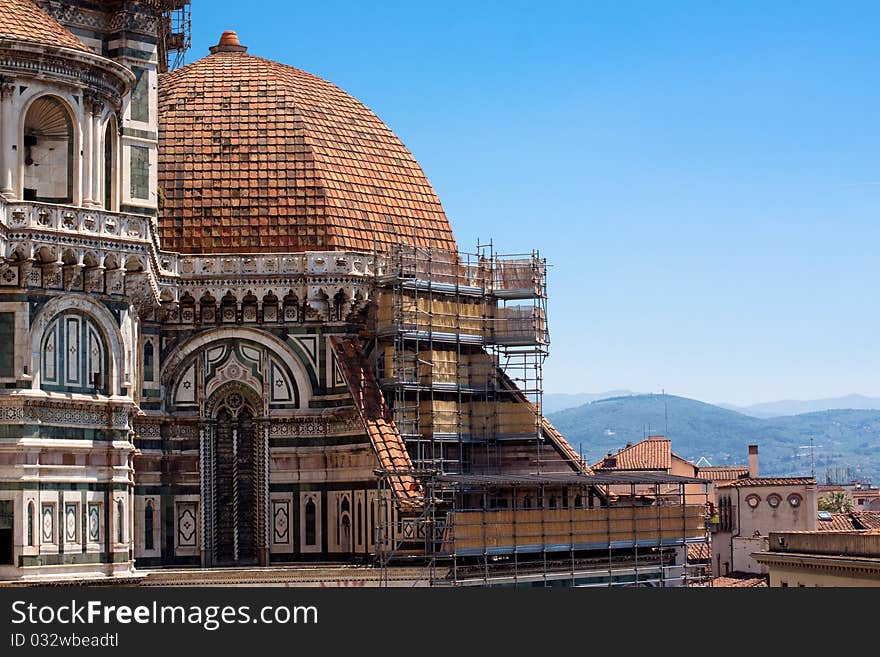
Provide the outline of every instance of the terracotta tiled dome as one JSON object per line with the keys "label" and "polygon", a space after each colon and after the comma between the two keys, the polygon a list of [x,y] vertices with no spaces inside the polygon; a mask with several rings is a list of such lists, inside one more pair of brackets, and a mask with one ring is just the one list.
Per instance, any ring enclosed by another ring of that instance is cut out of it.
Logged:
{"label": "terracotta tiled dome", "polygon": [[92,52],[85,44],[60,24],[40,9],[30,0],[1,0],[0,5],[0,39],[7,38],[41,44],[47,46],[64,47],[85,52]]}
{"label": "terracotta tiled dome", "polygon": [[159,185],[164,196],[159,221],[162,248],[188,253],[291,252],[313,250],[382,250],[397,242],[454,250],[454,237],[438,197],[408,149],[372,111],[331,83],[297,69],[247,54],[234,33],[227,32],[208,57],[161,76],[159,94]]}

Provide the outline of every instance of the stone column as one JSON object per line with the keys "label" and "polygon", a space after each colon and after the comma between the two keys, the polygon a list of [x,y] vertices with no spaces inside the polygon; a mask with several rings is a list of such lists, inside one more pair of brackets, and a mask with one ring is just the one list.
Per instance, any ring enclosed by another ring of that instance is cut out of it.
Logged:
{"label": "stone column", "polygon": [[269,494],[269,441],[271,420],[267,417],[256,421],[256,442],[255,440],[257,502],[256,506],[257,520],[257,532],[258,542],[257,549],[258,563],[264,567],[269,566],[271,561],[271,547],[272,525]]}
{"label": "stone column", "polygon": [[8,199],[14,198],[15,194],[13,187],[13,173],[17,160],[17,152],[12,149],[13,145],[17,145],[16,131],[17,131],[15,118],[13,114],[13,101],[15,86],[11,80],[4,78],[0,78],[0,147],[0,194]]}
{"label": "stone column", "polygon": [[213,532],[214,521],[213,498],[213,439],[212,424],[204,418],[199,428],[200,444],[200,501],[199,508],[202,524],[200,547],[201,551],[201,567],[206,568],[212,567],[214,563],[214,539]]}
{"label": "stone column", "polygon": [[94,103],[94,97],[89,94],[83,94],[82,124],[81,163],[80,169],[81,173],[80,185],[81,195],[81,206],[86,207],[94,207],[94,202],[92,195],[92,161],[94,156],[93,149],[93,129],[92,110]]}
{"label": "stone column", "polygon": [[100,118],[104,107],[101,101],[95,99],[92,109],[92,135],[93,139],[92,178],[92,198],[95,205],[103,208],[104,202],[104,198],[101,192],[103,185],[103,149],[101,148],[102,134]]}

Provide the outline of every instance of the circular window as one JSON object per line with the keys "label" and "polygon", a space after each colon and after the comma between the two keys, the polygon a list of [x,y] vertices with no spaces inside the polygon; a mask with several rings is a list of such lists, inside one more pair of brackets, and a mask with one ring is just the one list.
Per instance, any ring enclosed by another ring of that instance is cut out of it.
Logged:
{"label": "circular window", "polygon": [[796,507],[800,505],[802,500],[801,496],[797,494],[791,494],[788,498],[788,502],[792,507]]}
{"label": "circular window", "polygon": [[767,499],[767,503],[773,508],[777,508],[780,504],[782,499],[780,495],[774,494],[770,494]]}
{"label": "circular window", "polygon": [[752,508],[757,507],[760,501],[760,497],[754,494],[753,494],[746,497],[746,503]]}

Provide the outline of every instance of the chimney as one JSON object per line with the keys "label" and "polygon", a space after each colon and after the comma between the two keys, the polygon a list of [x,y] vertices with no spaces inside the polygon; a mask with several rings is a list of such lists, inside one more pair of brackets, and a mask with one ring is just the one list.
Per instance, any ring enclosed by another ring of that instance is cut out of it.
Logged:
{"label": "chimney", "polygon": [[749,478],[759,478],[758,450],[758,445],[748,445],[748,462]]}

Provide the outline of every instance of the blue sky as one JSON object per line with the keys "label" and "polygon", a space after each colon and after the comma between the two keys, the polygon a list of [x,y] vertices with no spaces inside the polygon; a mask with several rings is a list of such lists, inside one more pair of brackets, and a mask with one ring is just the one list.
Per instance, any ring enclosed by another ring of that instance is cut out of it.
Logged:
{"label": "blue sky", "polygon": [[544,368],[547,392],[600,391],[619,388],[684,395],[712,402],[749,403],[787,398],[815,398],[857,392],[880,396],[880,304],[877,300],[880,191],[880,87],[878,83],[880,2],[635,2],[339,2],[193,0],[193,47],[187,61],[201,57],[225,29],[235,29],[249,52],[296,66],[336,83],[375,111],[414,153],[439,194],[463,250],[491,237],[502,252],[537,249],[550,260],[551,355]]}

